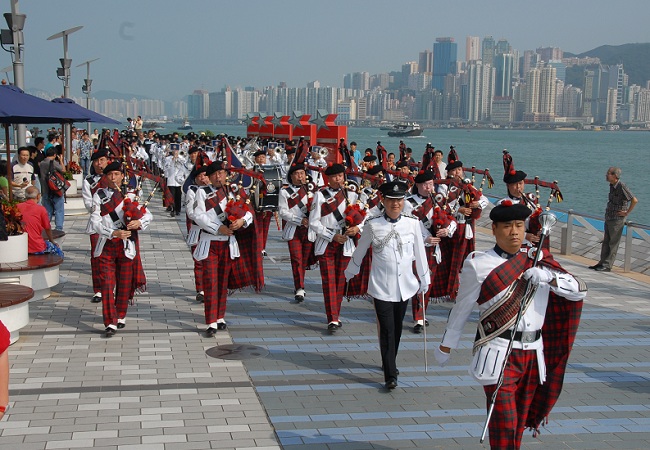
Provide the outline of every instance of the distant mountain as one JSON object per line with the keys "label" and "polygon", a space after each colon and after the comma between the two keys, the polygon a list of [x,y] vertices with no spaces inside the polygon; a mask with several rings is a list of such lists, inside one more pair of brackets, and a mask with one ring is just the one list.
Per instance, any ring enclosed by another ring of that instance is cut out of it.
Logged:
{"label": "distant mountain", "polygon": [[104,90],[96,92],[92,91],[92,97],[98,100],[114,99],[123,100],[130,100],[134,98],[137,100],[150,99],[150,97],[137,94],[122,93],[114,91]]}
{"label": "distant mountain", "polygon": [[[566,52],[564,53],[565,57],[598,57],[603,65],[613,65],[622,63],[624,66],[624,71],[629,76],[629,85],[636,84],[645,87],[647,81],[650,80],[650,43],[635,43],[633,44],[625,44],[617,46],[604,45],[577,55]],[[584,68],[575,66],[567,69],[567,77],[566,82],[578,87],[583,88],[584,80],[582,80]]]}

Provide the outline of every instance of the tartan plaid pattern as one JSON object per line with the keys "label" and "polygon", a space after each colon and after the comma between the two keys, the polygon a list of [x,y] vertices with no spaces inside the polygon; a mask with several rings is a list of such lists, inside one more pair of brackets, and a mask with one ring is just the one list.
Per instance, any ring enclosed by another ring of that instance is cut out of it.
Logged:
{"label": "tartan plaid pattern", "polygon": [[103,316],[104,326],[113,325],[117,325],[117,319],[125,318],[128,307],[128,302],[130,298],[134,273],[134,261],[128,258],[124,254],[123,240],[117,239],[115,240],[109,240],[106,242],[101,255],[97,259],[97,264],[99,268]]}
{"label": "tartan plaid pattern", "polygon": [[322,286],[324,298],[324,303],[328,322],[338,321],[345,287],[345,280],[344,271],[351,257],[343,256],[343,244],[332,242],[328,244],[324,253],[318,257],[322,281]]}
{"label": "tartan plaid pattern", "polygon": [[288,245],[291,262],[293,280],[295,289],[304,288],[305,271],[314,268],[317,262],[313,252],[313,243],[307,240],[308,228],[301,226],[296,228],[293,239],[288,241]]}
{"label": "tartan plaid pattern", "polygon": [[255,211],[254,216],[255,226],[257,230],[256,236],[258,241],[258,247],[260,251],[266,248],[271,219],[274,213],[270,211]]}
{"label": "tartan plaid pattern", "polygon": [[[370,272],[372,260],[372,246],[370,246],[364,257],[358,274],[349,281],[347,288],[347,298],[357,298],[366,297],[370,275]],[[355,244],[358,239],[355,236]],[[344,285],[344,295],[346,294]]]}
{"label": "tartan plaid pattern", "polygon": [[[100,211],[101,217],[111,213],[121,204],[124,199],[124,197],[119,189],[118,190],[114,190],[112,195],[108,201],[100,206]],[[111,189],[106,189],[109,191]]]}
{"label": "tartan plaid pattern", "polygon": [[[526,420],[539,379],[539,372],[537,364],[537,356],[535,351],[513,349],[505,368],[503,384],[499,390],[496,400],[495,407],[489,425],[489,432],[490,448],[495,449],[516,449],[520,448]],[[489,403],[497,384],[484,386],[484,390],[486,394],[486,402],[489,409]]]}
{"label": "tartan plaid pattern", "polygon": [[436,280],[433,284],[431,297],[449,297],[450,301],[455,301],[459,285],[459,277],[462,265],[467,255],[467,250],[469,241],[465,237],[465,224],[458,224],[458,228],[452,237],[441,241],[441,246],[442,260],[437,273]]}
{"label": "tartan plaid pattern", "polygon": [[166,183],[166,179],[162,178],[161,180],[160,187],[163,194],[162,196],[163,198],[163,206],[166,207],[173,206],[174,204],[174,197]]}
{"label": "tartan plaid pattern", "polygon": [[98,262],[98,258],[93,256],[99,239],[99,235],[95,233],[90,235],[91,251],[90,255],[91,271],[93,289],[93,293],[97,293],[101,291],[101,283],[99,267]]}
{"label": "tartan plaid pattern", "polygon": [[562,389],[566,366],[577,333],[583,305],[583,301],[567,301],[551,291],[549,298],[544,325],[542,329],[547,376],[545,384],[537,386],[525,426],[537,430],[548,415],[558,399]]}
{"label": "tartan plaid pattern", "polygon": [[254,288],[256,292],[260,292],[264,285],[264,279],[262,255],[259,246],[257,235],[255,221],[249,227],[240,229],[235,232],[235,236],[238,242],[240,251],[240,257],[232,261],[231,270],[228,280],[228,289],[231,291],[243,289],[250,286]]}
{"label": "tartan plaid pattern", "polygon": [[230,255],[228,241],[212,241],[210,247],[208,256],[203,262],[204,309],[206,324],[214,323],[219,319],[225,317],[228,290],[229,276],[231,274],[232,262]]}

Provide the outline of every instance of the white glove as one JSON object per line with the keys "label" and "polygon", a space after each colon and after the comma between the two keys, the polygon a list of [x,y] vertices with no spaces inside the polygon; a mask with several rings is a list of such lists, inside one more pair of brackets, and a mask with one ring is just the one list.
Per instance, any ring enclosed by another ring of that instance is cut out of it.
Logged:
{"label": "white glove", "polygon": [[554,279],[554,275],[549,270],[541,268],[535,267],[529,269],[525,271],[523,275],[524,279],[528,280],[534,285],[538,285],[541,283],[550,283]]}
{"label": "white glove", "polygon": [[451,354],[449,353],[444,352],[439,348],[441,347],[437,347],[434,355],[436,360],[441,367],[443,367],[449,362]]}
{"label": "white glove", "polygon": [[427,292],[429,288],[429,284],[423,281],[420,282],[420,287],[417,293],[419,294],[423,294]]}

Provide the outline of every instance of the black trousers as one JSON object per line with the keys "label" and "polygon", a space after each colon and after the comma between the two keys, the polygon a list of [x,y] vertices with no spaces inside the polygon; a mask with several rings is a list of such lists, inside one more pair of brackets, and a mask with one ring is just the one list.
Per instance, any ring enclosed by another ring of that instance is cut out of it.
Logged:
{"label": "black trousers", "polygon": [[385,381],[392,379],[397,380],[397,374],[396,357],[398,350],[402,332],[402,325],[408,305],[408,301],[392,302],[380,300],[375,298],[373,300],[379,328],[379,342]]}
{"label": "black trousers", "polygon": [[174,203],[173,207],[175,212],[180,212],[181,208],[182,187],[178,186],[168,186],[172,194],[174,199]]}

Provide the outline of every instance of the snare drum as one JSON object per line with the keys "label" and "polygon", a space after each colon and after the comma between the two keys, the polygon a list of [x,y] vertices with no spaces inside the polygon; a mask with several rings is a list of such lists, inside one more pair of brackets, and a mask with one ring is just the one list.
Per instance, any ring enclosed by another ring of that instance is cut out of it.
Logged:
{"label": "snare drum", "polygon": [[255,169],[262,173],[266,183],[266,188],[260,181],[256,180],[250,191],[253,205],[256,211],[276,211],[278,208],[279,193],[281,188],[284,183],[284,179],[280,166],[276,165],[261,165]]}

